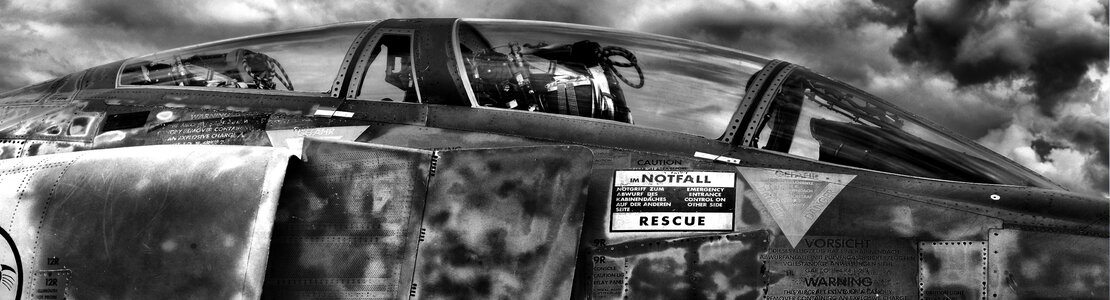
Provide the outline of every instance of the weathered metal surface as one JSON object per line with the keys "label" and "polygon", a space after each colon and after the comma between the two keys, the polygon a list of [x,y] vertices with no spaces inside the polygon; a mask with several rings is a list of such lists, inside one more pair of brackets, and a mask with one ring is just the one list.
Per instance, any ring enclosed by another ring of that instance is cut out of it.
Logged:
{"label": "weathered metal surface", "polygon": [[30,140],[23,143],[23,147],[20,151],[20,156],[35,156],[74,152],[92,149],[91,144],[79,142],[53,141]]}
{"label": "weathered metal surface", "polygon": [[920,299],[987,299],[987,258],[988,254],[987,241],[934,241],[934,242],[918,242],[920,265]]}
{"label": "weathered metal surface", "polygon": [[23,156],[24,141],[20,140],[2,140],[0,143],[0,159],[14,158]]}
{"label": "weathered metal surface", "polygon": [[919,295],[917,264],[918,258],[915,241],[908,239],[858,237],[818,236],[808,235],[796,247],[792,247],[787,239],[776,236],[767,254],[760,258],[765,264],[767,278],[782,278],[776,282],[769,282],[764,296],[768,299],[805,299],[816,298],[849,299],[863,297],[870,299],[912,299]]}
{"label": "weathered metal surface", "polygon": [[408,295],[430,169],[432,162],[432,152],[368,144],[340,142],[307,138],[304,145],[303,163],[293,164],[283,188],[274,230],[273,243],[263,298],[275,299],[329,298],[337,299],[401,298]]}
{"label": "weathered metal surface", "polygon": [[292,166],[279,208],[264,298],[331,298],[348,299],[417,297],[421,298],[455,297],[564,298],[569,295],[584,204],[585,180],[593,160],[588,149],[570,146],[441,151],[435,159],[430,151],[377,145],[305,138],[303,163]]}
{"label": "weathered metal surface", "polygon": [[12,235],[15,249],[22,261],[21,286],[24,299],[71,298],[212,298],[257,297],[260,292],[277,197],[289,155],[269,148],[181,146],[146,147],[93,151],[0,161],[0,228]]}
{"label": "weathered metal surface", "polygon": [[29,138],[47,140],[78,141],[88,140],[97,129],[104,113],[97,112],[81,112],[79,103],[71,103],[67,105],[41,105],[0,107],[0,137],[9,138]]}
{"label": "weathered metal surface", "polygon": [[593,278],[591,296],[600,299],[632,298],[637,299],[850,299],[858,298],[879,299],[910,299],[918,296],[917,254],[914,241],[905,239],[837,237],[807,237],[795,248],[787,238],[765,230],[751,232],[683,238],[638,241],[598,248],[591,257]]}
{"label": "weathered metal surface", "polygon": [[849,185],[838,199],[829,206],[810,230],[810,234],[846,236],[884,236],[910,238],[929,241],[938,240],[968,240],[985,239],[988,230],[992,228],[1000,228],[1003,222],[999,219],[968,211],[951,209],[903,195],[894,195]]}
{"label": "weathered metal surface", "polygon": [[1046,232],[1038,232],[1009,229],[991,230],[988,242],[988,298],[993,299],[1075,298],[1110,299],[1110,261],[1108,257],[1110,246],[1105,238]]}
{"label": "weathered metal surface", "polygon": [[[602,255],[600,251],[614,245],[629,247],[640,244],[648,244],[694,236],[719,236],[723,234],[692,231],[656,231],[616,232],[611,230],[612,200],[614,185],[614,170],[692,170],[722,172],[736,172],[735,167],[725,164],[714,163],[708,160],[689,157],[653,154],[635,151],[611,149],[594,149],[594,169],[590,177],[589,192],[576,276],[575,297],[584,298],[590,296],[617,295],[612,281],[617,280],[612,274],[612,270],[601,269],[591,257]],[[733,226],[728,232],[735,234],[755,231],[766,230],[765,235],[774,235],[778,229],[772,218],[746,181],[737,173],[734,186]]]}
{"label": "weathered metal surface", "polygon": [[262,114],[225,111],[162,107],[139,110],[132,108],[107,114],[104,131],[95,137],[93,146],[97,148],[108,148],[141,145],[166,144],[250,145],[255,146],[270,146],[269,141],[264,131],[269,115]]}
{"label": "weathered metal surface", "polygon": [[301,155],[305,137],[312,137],[322,139],[345,141],[353,141],[369,127],[367,126],[335,126],[333,127],[298,128],[283,130],[267,130],[266,133],[272,146],[290,149],[296,155]]}
{"label": "weathered metal surface", "polygon": [[782,275],[764,273],[765,267],[759,257],[768,250],[772,237],[768,231],[757,231],[745,233],[647,241],[626,243],[600,248],[589,258],[593,264],[594,285],[590,293],[592,297],[600,299],[628,298],[633,299],[756,299],[764,293],[763,289],[767,284],[781,281]]}
{"label": "weathered metal surface", "polygon": [[570,296],[578,242],[582,228],[582,216],[585,205],[586,180],[593,157],[588,149],[574,146],[541,146],[530,147],[444,151],[439,153],[428,198],[423,225],[423,240],[420,244],[414,283],[414,296],[421,298],[479,298],[564,299]]}

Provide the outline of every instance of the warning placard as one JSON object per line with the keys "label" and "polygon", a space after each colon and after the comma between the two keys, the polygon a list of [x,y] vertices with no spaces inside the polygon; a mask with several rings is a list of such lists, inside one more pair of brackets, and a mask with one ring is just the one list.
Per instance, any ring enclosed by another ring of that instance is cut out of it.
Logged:
{"label": "warning placard", "polygon": [[611,199],[611,231],[732,231],[735,208],[735,173],[729,172],[694,171],[672,171],[616,170],[614,177],[614,186]]}
{"label": "warning placard", "polygon": [[792,245],[797,246],[798,244],[835,197],[854,179],[856,175],[827,173],[809,171],[793,170],[738,167],[738,170],[744,177],[759,197]]}

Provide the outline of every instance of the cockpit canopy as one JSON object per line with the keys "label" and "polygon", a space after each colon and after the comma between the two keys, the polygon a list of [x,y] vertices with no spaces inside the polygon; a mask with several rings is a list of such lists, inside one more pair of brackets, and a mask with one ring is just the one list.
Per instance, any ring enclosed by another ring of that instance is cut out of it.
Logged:
{"label": "cockpit canopy", "polygon": [[479,109],[500,109],[539,114],[556,114],[593,121],[602,126],[610,122],[687,134],[828,163],[915,176],[971,182],[1052,187],[1052,183],[1013,162],[862,91],[802,68],[725,48],[669,37],[568,24],[528,21],[435,19],[430,21],[391,20],[344,24],[242,38],[161,52],[127,61],[121,68],[117,83],[122,87],[194,88],[307,94],[356,101],[390,101],[425,104],[466,105]]}
{"label": "cockpit canopy", "polygon": [[135,85],[160,85],[185,86],[225,87],[273,90],[279,88],[290,91],[294,90],[292,83],[281,64],[273,58],[261,53],[241,48],[219,53],[199,53],[184,57],[178,55],[163,57],[155,61],[143,61],[128,65],[122,72],[129,77],[120,79],[122,84]]}
{"label": "cockpit canopy", "polygon": [[685,133],[711,138],[720,137],[744,94],[743,84],[770,60],[761,57],[706,44],[663,36],[613,30],[589,26],[547,22],[463,19],[460,23],[458,34],[460,53],[466,64],[466,75],[478,106],[537,111],[610,120],[651,128]]}
{"label": "cockpit canopy", "polygon": [[328,93],[332,87],[332,81],[350,45],[369,23],[361,22],[335,25],[247,37],[170,50],[131,59],[122,66],[117,81],[118,86],[199,87],[221,89],[243,89],[292,91],[315,94]]}
{"label": "cockpit canopy", "polygon": [[908,175],[967,182],[1022,185],[1032,185],[1043,180],[1012,162],[963,138],[959,138],[880,99],[843,83],[812,72],[802,67],[785,76],[777,90],[766,97],[768,110],[758,118],[749,138],[742,141],[744,146],[779,152],[835,164]]}

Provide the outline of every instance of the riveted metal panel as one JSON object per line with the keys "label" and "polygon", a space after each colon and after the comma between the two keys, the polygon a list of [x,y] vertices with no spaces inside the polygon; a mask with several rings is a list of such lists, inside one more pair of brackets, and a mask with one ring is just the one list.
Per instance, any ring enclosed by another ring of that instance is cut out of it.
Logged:
{"label": "riveted metal panel", "polygon": [[1009,229],[991,230],[988,242],[989,267],[988,268],[988,299],[1071,298],[1092,298],[1103,299],[1110,298],[1110,260],[1107,255],[1110,251],[1110,246],[1105,238],[1046,232],[1039,232]]}
{"label": "riveted metal panel", "polygon": [[399,298],[408,295],[423,208],[432,156],[431,151],[426,151],[360,143],[338,142],[306,138],[302,157],[305,162],[291,165],[288,182],[283,188],[275,224],[273,242],[263,298],[278,299],[326,298],[333,299]]}
{"label": "riveted metal panel", "polygon": [[987,241],[933,241],[931,242],[919,242],[920,299],[987,299]]}
{"label": "riveted metal panel", "polygon": [[18,158],[23,156],[23,150],[25,141],[21,140],[0,140],[0,159]]}

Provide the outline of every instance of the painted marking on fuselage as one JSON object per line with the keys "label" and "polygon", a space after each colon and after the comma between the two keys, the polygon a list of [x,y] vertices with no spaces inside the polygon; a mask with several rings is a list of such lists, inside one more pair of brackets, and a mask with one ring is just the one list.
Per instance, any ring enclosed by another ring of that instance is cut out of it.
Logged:
{"label": "painted marking on fuselage", "polygon": [[368,126],[339,126],[335,127],[297,128],[285,130],[270,130],[266,131],[271,143],[274,147],[280,147],[292,150],[299,158],[302,154],[303,142],[305,137],[312,137],[316,138],[349,141],[353,141],[360,135],[370,127]]}
{"label": "painted marking on fuselage", "polygon": [[13,239],[6,230],[0,227],[0,234],[4,239],[0,246],[0,300],[16,299],[20,299],[24,280],[22,264],[18,250]]}
{"label": "painted marking on fuselage", "polygon": [[807,232],[833,200],[851,180],[855,178],[855,175],[792,170],[737,167],[739,171],[752,187],[790,242],[795,248]]}

